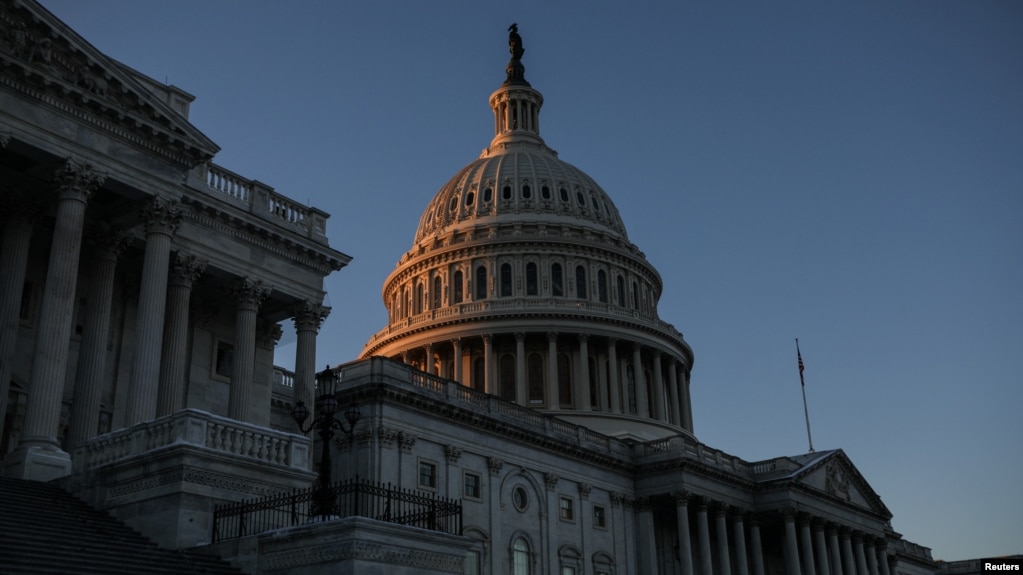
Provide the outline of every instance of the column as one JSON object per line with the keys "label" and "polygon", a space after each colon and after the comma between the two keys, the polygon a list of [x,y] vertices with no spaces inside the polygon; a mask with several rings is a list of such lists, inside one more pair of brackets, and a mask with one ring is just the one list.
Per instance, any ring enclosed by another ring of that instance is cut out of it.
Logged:
{"label": "column", "polygon": [[427,343],[424,347],[424,371],[429,374],[436,375],[435,364],[435,360],[433,350],[433,343]]}
{"label": "column", "polygon": [[794,512],[787,509],[782,511],[784,519],[784,555],[785,571],[786,575],[801,575],[798,551]]}
{"label": "column", "polygon": [[524,341],[526,337],[525,333],[519,332],[515,334],[516,344],[516,402],[520,405],[528,405],[528,392],[526,382],[526,358]]}
{"label": "column", "polygon": [[711,548],[709,538],[709,529],[707,513],[707,504],[705,499],[701,498],[697,505],[697,527],[700,552],[700,575],[713,575],[711,553]]}
{"label": "column", "polygon": [[493,372],[494,370],[493,336],[489,334],[482,335],[484,346],[484,391],[489,394],[495,394],[499,391],[495,389]]}
{"label": "column", "polygon": [[463,370],[462,361],[463,359],[462,342],[460,338],[455,338],[451,340],[453,348],[453,356],[452,360],[453,368],[453,379],[460,384],[464,385],[463,378]]}
{"label": "column", "polygon": [[668,371],[669,381],[670,420],[673,424],[681,426],[683,422],[681,417],[680,408],[680,397],[677,374],[677,367],[674,358],[670,359],[670,367]]}
{"label": "column", "polygon": [[744,511],[737,509],[734,512],[733,525],[735,546],[736,570],[737,575],[748,575],[748,564],[745,539],[744,518]]}
{"label": "column", "polygon": [[849,530],[843,527],[841,534],[841,539],[844,575],[867,575],[864,573],[857,573],[851,542],[851,534]]}
{"label": "column", "polygon": [[638,538],[639,544],[638,548],[640,563],[639,562],[640,572],[646,574],[657,575],[658,571],[657,551],[653,515],[648,497],[638,498],[636,505],[638,515],[639,527]]}
{"label": "column", "polygon": [[171,240],[182,219],[181,213],[176,204],[154,197],[141,208],[140,214],[145,226],[146,244],[139,298],[135,338],[135,355],[133,360],[127,402],[126,426],[153,419],[156,414],[167,290]]}
{"label": "column", "polygon": [[560,399],[557,362],[557,332],[548,332],[547,336],[548,340],[548,392],[550,396],[548,400],[548,409],[556,410],[560,408]]}
{"label": "column", "polygon": [[751,550],[753,561],[753,575],[764,575],[765,573],[760,533],[759,528],[759,523],[757,515],[753,514],[751,518],[750,531]]}
{"label": "column", "polygon": [[694,570],[692,554],[690,529],[687,504],[689,494],[684,491],[675,494],[679,551],[679,557],[681,564],[681,571],[682,575],[694,575]]}
{"label": "column", "polygon": [[[18,337],[19,317],[33,225],[41,211],[41,207],[20,196],[10,197],[3,232],[3,242],[0,250],[0,291],[0,429],[2,429],[7,411],[7,406],[12,367]],[[9,196],[14,196],[13,190],[6,189],[2,192]]]}
{"label": "column", "polygon": [[817,563],[817,569],[818,575],[830,575],[827,549],[825,541],[824,526],[820,521],[814,523],[813,529],[814,533],[815,548],[815,552]]}
{"label": "column", "polygon": [[665,399],[661,361],[662,353],[658,350],[653,351],[653,381],[652,390],[654,397],[650,398],[650,402],[654,418],[661,421],[665,421]]}
{"label": "column", "polygon": [[129,243],[130,237],[108,227],[96,231],[87,241],[88,252],[92,254],[90,264],[92,275],[88,289],[86,315],[84,319],[85,330],[82,336],[72,401],[67,444],[72,447],[97,435],[105,369],[107,335],[109,330],[116,263],[119,256]]}
{"label": "column", "polygon": [[726,515],[727,511],[723,505],[716,510],[716,537],[718,546],[719,564],[720,575],[731,575],[730,560],[730,552],[728,539]]}
{"label": "column", "polygon": [[167,305],[157,407],[156,416],[168,415],[185,407],[185,393],[187,374],[187,351],[190,299],[193,284],[206,269],[207,263],[204,259],[178,251],[175,255],[172,262],[168,292]]}
{"label": "column", "polygon": [[621,400],[621,391],[619,379],[619,365],[616,348],[618,341],[616,338],[609,338],[608,345],[608,352],[609,356],[608,367],[609,394],[610,396],[610,409],[612,413],[622,413]]}
{"label": "column", "polygon": [[684,408],[682,409],[683,423],[683,427],[691,432],[694,430],[693,422],[690,387],[690,375],[688,372],[684,374],[682,384],[684,391]]}
{"label": "column", "polygon": [[842,566],[841,555],[838,538],[838,532],[837,527],[832,524],[829,524],[828,529],[828,541],[830,553],[830,564],[832,575],[843,575],[843,570]]}
{"label": "column", "polygon": [[811,534],[810,516],[802,515],[799,522],[800,534],[800,545],[802,552],[802,569],[808,575],[816,575]]}
{"label": "column", "polygon": [[293,406],[300,401],[311,410],[314,405],[313,390],[315,386],[316,368],[316,343],[318,331],[323,322],[330,313],[331,308],[311,300],[306,300],[292,308],[292,315],[297,337],[296,347],[295,374],[292,393]]}
{"label": "column", "polygon": [[878,540],[877,551],[879,567],[880,567],[880,575],[891,575],[886,551],[887,541],[883,538]]}
{"label": "column", "polygon": [[590,382],[588,348],[588,334],[579,334],[579,343],[580,368],[576,379],[575,408],[579,410],[587,411],[591,410]]}
{"label": "column", "polygon": [[66,475],[70,472],[70,457],[60,449],[57,438],[75,301],[81,243],[86,205],[91,196],[104,180],[87,165],[81,165],[69,160],[55,174],[58,196],[55,225],[50,252],[30,378],[31,385],[22,434],[17,451],[8,457],[5,476],[45,481]]}
{"label": "column", "polygon": [[869,575],[879,575],[877,559],[877,554],[874,546],[874,542],[873,538],[868,538],[864,543],[864,551],[865,551],[867,567]]}
{"label": "column", "polygon": [[236,310],[234,357],[229,394],[228,417],[238,421],[248,421],[250,417],[250,394],[254,368],[256,328],[258,310],[263,301],[269,296],[271,289],[263,284],[261,280],[246,277],[234,284],[230,291],[237,303]]}
{"label": "column", "polygon": [[859,532],[856,532],[853,537],[853,545],[855,553],[857,571],[858,575],[867,575],[868,571],[864,551],[862,536]]}
{"label": "column", "polygon": [[641,417],[649,417],[650,413],[647,389],[642,365],[641,350],[641,344],[635,343],[633,349],[633,362],[634,382],[637,400],[637,415]]}

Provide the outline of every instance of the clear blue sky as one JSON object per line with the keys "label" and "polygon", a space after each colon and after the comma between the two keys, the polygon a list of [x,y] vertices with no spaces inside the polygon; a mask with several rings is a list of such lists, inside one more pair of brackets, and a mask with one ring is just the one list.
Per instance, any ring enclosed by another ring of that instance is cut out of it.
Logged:
{"label": "clear blue sky", "polygon": [[[695,428],[701,441],[752,461],[807,450],[794,344],[798,336],[803,353],[815,448],[843,448],[894,513],[894,528],[946,560],[1023,552],[1023,2],[587,2],[585,9],[547,2],[198,2],[44,0],[45,5],[102,51],[151,76],[194,93],[191,121],[222,147],[216,163],[332,213],[328,229],[332,245],[356,259],[326,282],[333,311],[320,333],[318,364],[354,360],[369,336],[386,325],[381,283],[410,244],[422,211],[439,187],[490,143],[493,123],[486,97],[504,80],[507,25],[517,21],[525,43],[526,78],[545,95],[541,134],[563,159],[590,173],[616,202],[631,236],[665,280],[659,315],[682,331],[694,349],[693,392]],[[294,360],[293,335],[284,336],[277,360],[288,367]]]}

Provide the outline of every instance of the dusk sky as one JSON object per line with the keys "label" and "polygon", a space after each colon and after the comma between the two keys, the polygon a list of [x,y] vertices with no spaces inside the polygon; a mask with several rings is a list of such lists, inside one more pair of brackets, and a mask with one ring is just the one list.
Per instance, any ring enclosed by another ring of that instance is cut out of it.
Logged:
{"label": "dusk sky", "polygon": [[[44,0],[43,4],[105,54],[194,94],[190,120],[222,148],[215,163],[328,212],[330,245],[355,259],[325,282],[332,311],[318,338],[318,366],[353,361],[371,335],[387,325],[381,284],[411,243],[422,211],[442,185],[489,144],[494,128],[487,98],[504,81],[508,25],[517,21],[524,42],[526,79],[545,96],[540,135],[565,160],[591,175],[616,203],[630,236],[663,277],[659,316],[681,330],[696,354],[691,384],[696,438],[749,461],[805,453],[807,444],[794,340],[799,337],[815,449],[842,448],[891,510],[895,530],[946,560],[1023,553],[1023,99],[1023,3],[1017,1],[707,2],[328,2]],[[276,363],[294,367],[294,329],[287,322]]]}

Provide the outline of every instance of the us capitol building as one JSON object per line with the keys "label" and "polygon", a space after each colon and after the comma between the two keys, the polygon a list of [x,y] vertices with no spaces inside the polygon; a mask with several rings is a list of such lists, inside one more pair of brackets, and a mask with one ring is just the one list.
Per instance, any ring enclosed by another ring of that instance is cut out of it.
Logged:
{"label": "us capitol building", "polygon": [[[541,137],[542,94],[526,81],[521,36],[511,27],[506,80],[489,97],[495,135],[479,158],[459,170],[426,204],[411,247],[382,285],[389,324],[370,337],[359,359],[317,375],[316,332],[328,316],[322,279],[351,261],[326,240],[326,213],[212,162],[219,148],[188,121],[189,93],[153,80],[105,55],[35,2],[0,1],[0,210],[5,221],[0,249],[0,382],[3,402],[3,479],[52,482],[170,549],[203,548],[249,573],[515,574],[892,575],[936,573],[929,549],[904,540],[891,526],[892,514],[841,449],[748,462],[696,439],[690,390],[694,353],[679,331],[657,315],[662,279],[629,236],[613,200],[587,173],[560,159]],[[337,485],[389,486],[360,505],[299,508],[297,494],[277,524],[247,506],[313,486],[323,450]],[[299,403],[327,414],[322,394],[361,413],[350,432],[312,441],[291,417]],[[273,349],[284,328],[296,331],[298,351],[295,366],[273,366]],[[429,511],[414,521],[396,510],[400,499]]]}

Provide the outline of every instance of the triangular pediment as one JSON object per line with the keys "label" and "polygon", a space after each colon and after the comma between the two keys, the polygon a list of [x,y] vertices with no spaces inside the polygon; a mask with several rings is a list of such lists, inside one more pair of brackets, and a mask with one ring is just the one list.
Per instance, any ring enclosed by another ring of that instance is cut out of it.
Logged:
{"label": "triangular pediment", "polygon": [[218,146],[187,121],[177,97],[187,105],[192,97],[172,86],[160,91],[159,84],[105,55],[37,3],[29,1],[0,0],[0,64],[4,87],[81,119],[94,129],[103,130],[177,163],[190,167],[209,159],[219,150]]}
{"label": "triangular pediment", "polygon": [[[842,450],[834,450],[819,457],[801,456],[793,459],[804,465],[792,475],[792,480],[815,491],[819,491],[853,506],[868,509],[875,513],[889,517],[892,515],[880,498]],[[805,462],[800,462],[800,458],[806,458]]]}

